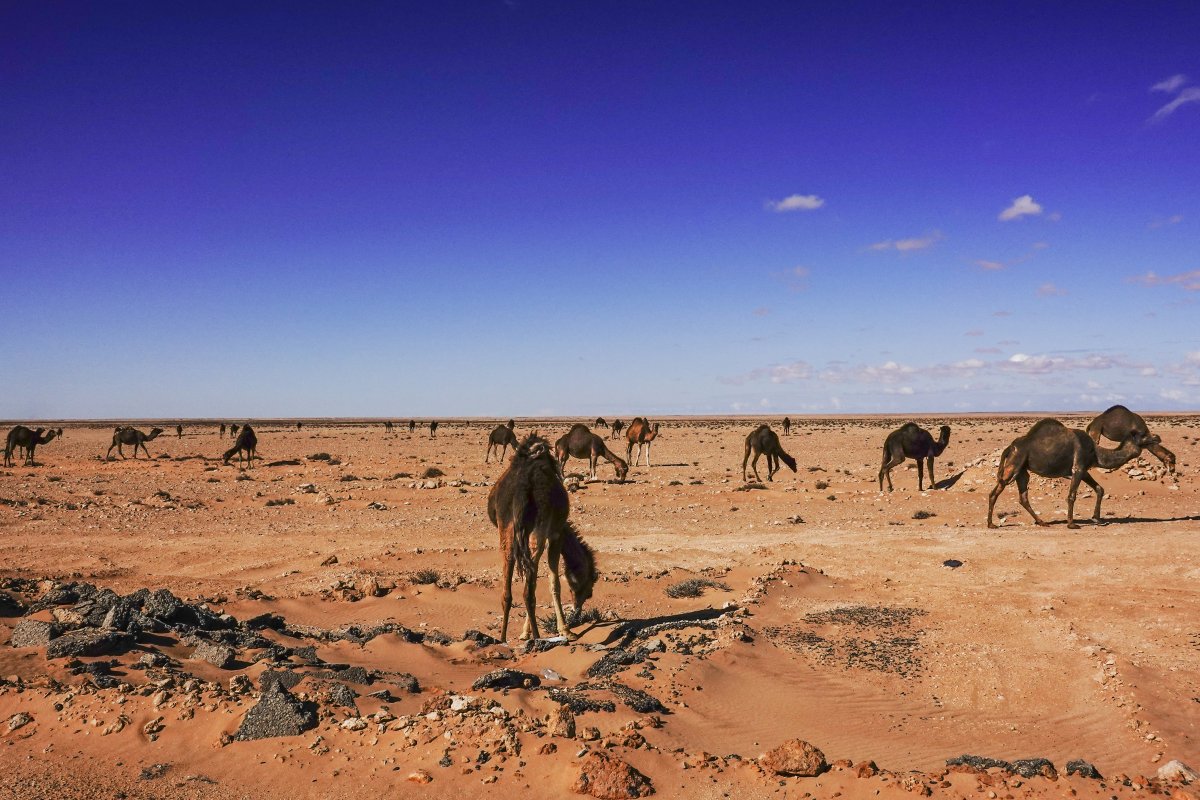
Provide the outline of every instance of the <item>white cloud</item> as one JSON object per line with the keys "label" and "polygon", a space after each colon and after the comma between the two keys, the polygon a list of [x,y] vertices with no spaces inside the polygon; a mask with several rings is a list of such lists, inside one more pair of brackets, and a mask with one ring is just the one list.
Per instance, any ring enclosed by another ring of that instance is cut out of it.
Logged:
{"label": "white cloud", "polygon": [[1150,87],[1150,91],[1159,91],[1169,93],[1174,93],[1187,84],[1189,80],[1187,76],[1182,74],[1176,74]]}
{"label": "white cloud", "polygon": [[825,203],[824,199],[816,195],[804,195],[794,194],[777,201],[767,201],[766,207],[770,210],[780,213],[794,211],[811,211],[821,208]]}
{"label": "white cloud", "polygon": [[1164,218],[1154,220],[1148,223],[1148,227],[1156,229],[1180,223],[1183,219],[1183,214],[1175,214]]}
{"label": "white cloud", "polygon": [[921,237],[915,237],[898,240],[886,240],[869,245],[869,249],[877,251],[894,250],[901,252],[908,252],[926,249],[932,246],[944,237],[939,231],[934,231]]}
{"label": "white cloud", "polygon": [[1188,104],[1200,102],[1200,87],[1191,87],[1181,90],[1178,95],[1170,102],[1158,109],[1150,119],[1149,122],[1159,122],[1172,114],[1179,108]]}
{"label": "white cloud", "polygon": [[771,312],[770,308],[766,307],[758,307],[753,310],[753,315],[757,317],[764,317],[769,316]]}
{"label": "white cloud", "polygon": [[1019,218],[1023,216],[1038,215],[1042,213],[1043,207],[1035,201],[1031,196],[1027,194],[1014,199],[1011,205],[1000,213],[998,219],[1001,221],[1010,221]]}
{"label": "white cloud", "polygon": [[1005,269],[1005,265],[1001,262],[980,259],[975,261],[976,265],[985,270],[993,271]]}
{"label": "white cloud", "polygon": [[1068,293],[1066,290],[1059,287],[1052,283],[1044,283],[1037,289],[1037,295],[1045,297],[1052,296],[1064,296]]}
{"label": "white cloud", "polygon": [[1165,399],[1178,402],[1186,401],[1187,397],[1186,393],[1178,389],[1165,389],[1160,392],[1160,396]]}
{"label": "white cloud", "polygon": [[1143,275],[1130,278],[1128,282],[1149,286],[1156,286],[1177,285],[1188,291],[1200,291],[1200,270],[1192,270],[1192,271],[1170,275],[1160,276],[1151,270]]}

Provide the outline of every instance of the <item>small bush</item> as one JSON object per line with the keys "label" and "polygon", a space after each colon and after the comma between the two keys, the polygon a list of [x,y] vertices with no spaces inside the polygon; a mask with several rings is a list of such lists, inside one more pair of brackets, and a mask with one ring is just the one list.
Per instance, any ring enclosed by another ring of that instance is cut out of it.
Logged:
{"label": "small bush", "polygon": [[428,467],[421,475],[422,479],[427,479],[443,477],[445,473],[437,467]]}
{"label": "small bush", "polygon": [[277,506],[294,505],[296,501],[292,498],[283,498],[279,499],[268,499],[265,505],[269,507]]}
{"label": "small bush", "polygon": [[431,569],[422,569],[413,573],[410,580],[414,585],[425,585],[436,584],[440,578],[438,571]]}
{"label": "small bush", "polygon": [[308,460],[313,461],[330,461],[332,457],[329,453],[323,452],[319,452],[308,456]]}
{"label": "small bush", "polygon": [[[573,607],[565,607],[564,616],[569,628],[583,624],[600,622],[604,620],[604,615],[598,608],[592,607],[586,608],[581,612]],[[539,619],[539,625],[542,632],[552,632],[557,635],[557,622],[554,615],[550,613]]]}
{"label": "small bush", "polygon": [[352,482],[360,480],[358,477],[352,474],[347,474],[342,476],[339,480],[342,482]]}
{"label": "small bush", "polygon": [[824,490],[829,488],[829,483],[825,481],[817,481],[815,484],[815,488],[818,490]]}
{"label": "small bush", "polygon": [[705,590],[709,588],[714,588],[724,591],[731,591],[730,587],[725,583],[706,578],[693,578],[669,586],[664,590],[668,596],[675,599],[686,598],[693,598],[702,596]]}
{"label": "small bush", "polygon": [[922,520],[932,518],[937,516],[937,513],[922,510],[918,510],[912,515],[912,519],[917,520]]}

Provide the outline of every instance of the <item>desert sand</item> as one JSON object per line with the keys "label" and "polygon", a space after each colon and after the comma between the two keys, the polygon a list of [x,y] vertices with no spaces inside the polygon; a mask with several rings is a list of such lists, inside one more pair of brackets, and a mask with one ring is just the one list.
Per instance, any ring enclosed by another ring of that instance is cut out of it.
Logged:
{"label": "desert sand", "polygon": [[[1065,527],[1067,480],[1032,480],[1031,503],[1053,526],[1035,528],[1011,485],[999,501],[1000,529],[984,527],[999,452],[1036,418],[975,416],[920,419],[924,426],[951,425],[951,443],[936,465],[942,490],[919,492],[913,461],[893,471],[894,493],[877,490],[883,438],[904,419],[800,418],[782,442],[799,467],[749,489],[741,477],[743,439],[755,420],[665,419],[649,467],[633,467],[623,484],[602,461],[597,482],[585,481],[586,463],[568,462],[573,521],[598,555],[601,577],[576,641],[529,648],[515,638],[525,617],[518,601],[509,643],[499,643],[498,535],[487,519],[486,496],[505,465],[483,461],[494,421],[445,421],[435,437],[374,423],[257,424],[260,458],[249,471],[223,464],[215,425],[189,423],[148,443],[151,458],[104,461],[112,425],[65,423],[65,436],[37,449],[37,465],[0,472],[0,797],[560,797],[582,789],[602,797],[612,786],[578,778],[608,771],[624,794],[701,797],[1121,797],[1151,794],[1200,798],[1200,786],[1156,781],[1155,772],[1174,759],[1200,768],[1200,416],[1148,416],[1150,427],[1179,458],[1175,479],[1148,453],[1113,472],[1093,472],[1106,491],[1103,526]],[[830,767],[814,778],[778,774],[766,753],[796,738],[819,748]],[[275,703],[306,720],[299,734],[244,740],[247,713]],[[51,657],[47,648],[104,624],[135,632],[94,644],[100,654]],[[1047,758],[1055,767],[1030,778],[1002,768],[946,767],[963,753],[1004,760]],[[536,428],[552,440],[569,428],[568,420],[517,420],[518,435]],[[160,589],[153,614],[144,593],[110,614],[115,597]],[[1074,758],[1094,764],[1102,779],[1065,774]],[[481,675],[513,669],[496,680],[513,688],[472,688]],[[1076,516],[1089,518],[1094,498],[1083,487]],[[694,578],[692,596],[669,597],[667,589]],[[544,620],[551,612],[544,576],[537,595]],[[18,625],[35,643],[10,646]]]}

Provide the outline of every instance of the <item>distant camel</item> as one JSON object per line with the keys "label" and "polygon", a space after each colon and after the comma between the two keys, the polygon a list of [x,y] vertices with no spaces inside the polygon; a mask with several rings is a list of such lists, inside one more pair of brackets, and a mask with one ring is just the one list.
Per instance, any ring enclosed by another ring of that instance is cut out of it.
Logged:
{"label": "distant camel", "polygon": [[57,428],[56,433],[57,437],[61,438],[63,436],[64,428],[61,427]]}
{"label": "distant camel", "polygon": [[751,464],[757,481],[761,481],[757,468],[757,463],[761,455],[767,455],[768,481],[773,481],[773,476],[780,468],[779,463],[780,459],[794,472],[796,472],[796,461],[782,449],[778,436],[767,424],[763,424],[746,436],[743,463],[743,480],[747,480],[746,464],[753,452],[753,460]]}
{"label": "distant camel", "polygon": [[621,432],[625,427],[625,423],[618,419],[611,424],[611,434],[610,438],[616,439],[619,438]]}
{"label": "distant camel", "polygon": [[408,428],[409,428],[410,437],[416,428],[416,424],[415,420],[410,420]]}
{"label": "distant camel", "polygon": [[232,424],[228,427],[230,427],[230,432],[231,438],[237,436],[239,428],[238,424]]}
{"label": "distant camel", "polygon": [[889,434],[884,443],[882,465],[878,475],[879,491],[883,491],[883,482],[886,475],[889,491],[893,490],[891,470],[904,462],[906,458],[912,458],[916,460],[918,468],[918,491],[923,491],[924,466],[927,462],[932,489],[936,489],[936,482],[934,476],[934,458],[942,454],[949,442],[950,427],[943,425],[940,430],[939,438],[935,443],[931,434],[914,423],[910,422]]}
{"label": "distant camel", "polygon": [[4,459],[4,467],[13,467],[12,455],[13,449],[20,448],[25,450],[23,465],[28,466],[35,466],[34,459],[35,449],[38,444],[46,444],[58,435],[57,431],[53,429],[44,434],[45,428],[32,429],[19,425],[11,429],[7,435]]}
{"label": "distant camel", "polygon": [[177,438],[182,438],[183,432],[183,427],[181,424],[177,424],[175,427],[177,435]]}
{"label": "distant camel", "polygon": [[439,425],[438,421],[432,420],[429,425],[430,433],[430,438],[434,438]]}
{"label": "distant camel", "polygon": [[519,444],[514,432],[515,422],[511,419],[507,425],[499,425],[491,432],[484,463],[488,463],[494,448],[500,448],[499,460],[503,461],[507,448],[511,445],[515,452]]}
{"label": "distant camel", "polygon": [[392,433],[393,427],[393,423],[390,421],[385,421],[384,423],[385,433]]}
{"label": "distant camel", "polygon": [[597,478],[596,467],[598,459],[602,457],[613,464],[618,482],[625,480],[628,470],[628,464],[607,447],[603,438],[589,430],[586,425],[580,423],[572,426],[568,433],[556,441],[554,448],[561,474],[569,457],[588,459],[591,479]]}
{"label": "distant camel", "polygon": [[534,432],[521,442],[509,466],[488,494],[488,517],[498,529],[503,562],[502,617],[501,641],[506,640],[512,601],[512,579],[514,570],[525,579],[524,595],[526,618],[521,639],[537,639],[536,586],[538,564],[544,549],[550,574],[550,589],[558,632],[566,639],[573,639],[562,610],[559,568],[560,556],[564,562],[567,581],[573,596],[576,616],[590,597],[598,576],[593,552],[569,521],[569,496],[561,480],[548,442]]}
{"label": "distant camel", "polygon": [[[626,460],[632,460],[632,466],[638,466],[644,449],[647,467],[650,467],[650,445],[659,434],[660,425],[656,423],[651,427],[649,421],[641,417],[636,417],[630,423],[626,431],[627,445],[627,455]],[[637,458],[632,457],[632,452],[635,444],[638,448]]]}
{"label": "distant camel", "polygon": [[[1115,405],[1094,419],[1085,429],[1094,443],[1099,444],[1101,437],[1120,443],[1127,439],[1134,433],[1139,433],[1146,441],[1150,435],[1148,428],[1143,418],[1122,405]],[[1169,473],[1174,474],[1176,470],[1176,455],[1156,441],[1144,447],[1152,453],[1166,466]]]}
{"label": "distant camel", "polygon": [[1101,503],[1105,493],[1103,489],[1089,474],[1091,468],[1116,469],[1139,455],[1143,449],[1159,442],[1158,436],[1133,431],[1116,450],[1098,447],[1082,429],[1069,429],[1056,420],[1047,418],[1036,423],[1027,434],[1014,440],[1003,452],[997,474],[997,484],[990,494],[987,523],[989,528],[997,527],[992,520],[995,503],[1008,483],[1015,479],[1021,504],[1031,515],[1038,526],[1048,525],[1033,511],[1028,498],[1029,472],[1049,478],[1071,478],[1067,499],[1067,527],[1073,529],[1080,527],[1074,521],[1074,506],[1080,480],[1093,488],[1096,495],[1093,523],[1101,524]]}
{"label": "distant camel", "polygon": [[148,435],[130,426],[119,426],[114,429],[112,442],[106,453],[105,460],[109,458],[114,447],[118,449],[119,456],[124,460],[123,445],[134,445],[134,458],[136,459],[139,446],[149,459],[150,457],[144,442],[152,440],[164,432],[162,428],[154,427]]}
{"label": "distant camel", "polygon": [[226,431],[226,423],[220,423],[219,430],[219,435],[222,439],[225,435]]}
{"label": "distant camel", "polygon": [[785,436],[790,436],[790,431],[792,423],[789,417],[785,417],[782,422],[782,426]]}
{"label": "distant camel", "polygon": [[243,456],[247,466],[252,467],[252,462],[256,452],[257,438],[251,426],[247,424],[242,427],[233,447],[226,451],[223,456],[223,461],[227,466],[231,457],[238,454],[240,466],[243,462]]}
{"label": "distant camel", "polygon": [[595,422],[595,427],[600,428],[609,429],[609,425],[604,418],[598,417]]}
{"label": "distant camel", "polygon": [[296,428],[298,432],[302,429],[302,421],[297,421],[296,424]]}

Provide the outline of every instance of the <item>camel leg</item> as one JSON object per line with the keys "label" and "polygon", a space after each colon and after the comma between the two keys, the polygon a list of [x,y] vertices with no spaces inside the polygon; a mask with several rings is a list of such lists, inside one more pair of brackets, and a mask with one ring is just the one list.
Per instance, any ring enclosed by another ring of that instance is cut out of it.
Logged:
{"label": "camel leg", "polygon": [[[598,456],[594,451],[590,456],[590,476],[592,480],[596,480],[597,476],[597,470]],[[557,571],[555,579],[557,582]]]}
{"label": "camel leg", "polygon": [[893,491],[893,485],[891,477],[891,470],[903,463],[904,459],[902,455],[898,458],[896,456],[885,451],[883,462],[879,474],[879,490],[883,491],[883,482],[886,475],[888,486],[888,492]]}
{"label": "camel leg", "polygon": [[1016,475],[1016,481],[1019,493],[1019,500],[1021,504],[1031,515],[1038,526],[1047,527],[1048,523],[1038,516],[1030,504],[1028,496],[1028,489],[1029,479],[1028,472],[1023,470]]}
{"label": "camel leg", "polygon": [[502,622],[501,641],[507,641],[507,633],[512,602],[512,580],[515,564],[513,556],[511,539],[512,534],[511,529],[501,531],[501,547],[505,560],[502,577],[503,584],[502,593]]}
{"label": "camel leg", "polygon": [[555,542],[551,542],[547,550],[547,558],[551,596],[559,634],[569,640],[574,638],[566,622],[561,602],[561,594],[559,563],[560,549]]}
{"label": "camel leg", "polygon": [[1093,522],[1098,525],[1102,525],[1101,512],[1101,505],[1105,492],[1101,485],[1089,474],[1085,472],[1081,479],[1092,488],[1096,496],[1096,500],[1093,518]]}
{"label": "camel leg", "polygon": [[637,466],[637,465],[632,456],[633,445],[632,441],[627,444],[627,452],[626,461],[632,465],[630,466]]}
{"label": "camel leg", "polygon": [[993,529],[998,527],[993,521],[993,513],[996,502],[1012,476],[1006,478],[1002,476],[998,478],[997,483],[989,495],[987,523],[987,527]]}
{"label": "camel leg", "polygon": [[1070,529],[1077,529],[1080,527],[1074,520],[1074,505],[1077,497],[1078,487],[1083,475],[1086,474],[1083,470],[1076,469],[1072,476],[1067,499],[1067,527]]}
{"label": "camel leg", "polygon": [[779,470],[779,458],[773,453],[768,453],[767,457],[768,473],[768,481],[773,483],[773,475]]}
{"label": "camel leg", "polygon": [[918,486],[919,492],[923,490],[924,464],[923,460],[919,456],[916,460],[918,471]]}
{"label": "camel leg", "polygon": [[539,638],[536,615],[536,586],[538,566],[545,546],[543,539],[539,536],[538,546],[532,555],[533,559],[532,567],[526,576],[526,583],[524,597],[527,616],[521,639],[531,639],[535,640]]}
{"label": "camel leg", "polygon": [[751,465],[755,476],[756,482],[761,482],[760,476],[757,470],[757,464],[762,453],[755,451],[751,462]]}
{"label": "camel leg", "polygon": [[646,466],[651,468],[650,455],[651,447],[651,443],[645,443],[646,453]]}
{"label": "camel leg", "polygon": [[934,456],[929,456],[927,460],[928,462],[928,473],[931,486],[931,490],[936,490],[937,486],[934,474]]}
{"label": "camel leg", "polygon": [[492,450],[492,446],[489,442],[485,455],[485,464],[489,463],[490,455]]}
{"label": "camel leg", "polygon": [[743,481],[747,483],[747,466],[751,452],[751,447],[749,443],[747,443],[745,449],[743,461]]}
{"label": "camel leg", "polygon": [[1176,457],[1171,451],[1159,444],[1153,444],[1146,448],[1153,454],[1167,467],[1168,473],[1175,474],[1176,470]]}

